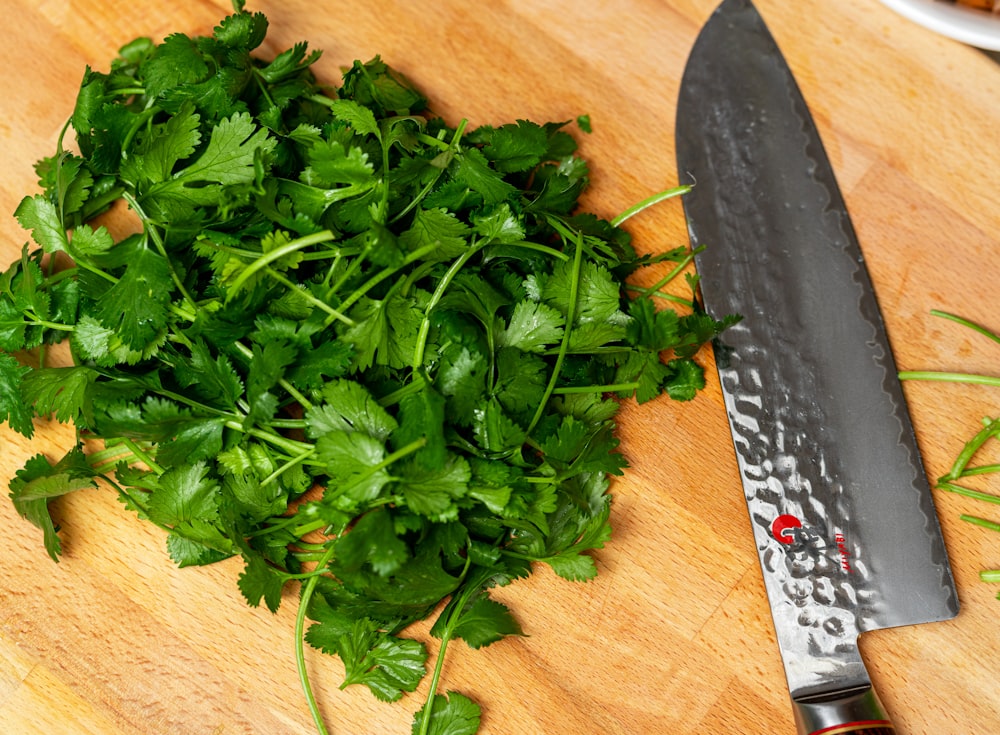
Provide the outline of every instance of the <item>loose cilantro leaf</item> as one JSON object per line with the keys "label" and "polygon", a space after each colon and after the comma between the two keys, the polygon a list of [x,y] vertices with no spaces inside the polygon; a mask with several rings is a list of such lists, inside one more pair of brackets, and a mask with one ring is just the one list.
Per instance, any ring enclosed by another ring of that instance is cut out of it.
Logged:
{"label": "loose cilantro leaf", "polygon": [[55,524],[49,512],[49,500],[83,489],[96,487],[95,482],[79,448],[74,448],[59,462],[53,465],[43,455],[37,454],[30,458],[9,482],[10,496],[16,511],[43,531],[45,548],[54,561],[58,561],[62,548]]}
{"label": "loose cilantro leaf", "polygon": [[[85,68],[70,119],[76,154],[61,142],[35,166],[40,190],[24,196],[13,214],[32,239],[0,277],[0,420],[29,437],[39,417],[74,424],[80,443],[55,465],[37,454],[8,483],[17,512],[41,529],[46,550],[56,560],[62,548],[50,501],[83,488],[111,488],[129,510],[162,529],[169,558],[184,568],[239,556],[244,564],[236,584],[249,605],[278,610],[286,589],[300,588],[296,622],[309,644],[344,661],[344,685],[361,684],[390,702],[417,688],[425,673],[427,651],[406,630],[436,614],[429,631],[441,639],[434,682],[453,638],[478,649],[523,632],[519,621],[489,593],[547,563],[560,577],[583,582],[598,573],[592,552],[610,539],[610,479],[626,468],[613,423],[621,400],[692,399],[705,385],[697,351],[736,319],[717,320],[625,280],[649,265],[689,258],[686,248],[640,257],[624,228],[578,209],[591,173],[565,123],[509,122],[469,129],[431,114],[427,97],[379,57],[347,66],[339,83],[313,76],[318,53],[302,42],[266,57],[268,18],[234,1],[234,10],[203,37],[174,32],[158,43],[143,37],[123,46],[106,70]],[[463,694],[432,692],[413,722],[416,735],[470,735],[479,728],[480,708]],[[138,227],[122,237],[94,218],[116,205],[128,208]],[[69,364],[53,362],[49,346],[67,341]]]}

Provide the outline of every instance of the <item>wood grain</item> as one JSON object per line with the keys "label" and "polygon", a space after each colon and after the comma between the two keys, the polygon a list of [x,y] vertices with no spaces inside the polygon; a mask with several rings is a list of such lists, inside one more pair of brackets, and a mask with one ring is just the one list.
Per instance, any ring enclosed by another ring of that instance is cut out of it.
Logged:
{"label": "wood grain", "polygon": [[[484,706],[484,735],[639,735],[701,733],[761,735],[794,731],[717,383],[706,353],[711,381],[707,392],[689,405],[662,401],[623,408],[619,435],[633,468],[613,486],[615,538],[597,557],[601,576],[588,584],[569,584],[544,571],[502,591],[530,635],[479,651],[452,647],[443,685],[475,696]],[[312,732],[292,661],[294,592],[276,615],[246,607],[237,590],[238,561],[182,571],[171,566],[161,533],[125,511],[108,491],[93,491],[53,503],[64,530],[66,556],[56,565],[45,556],[38,531],[0,501],[0,732],[21,735],[297,735]],[[998,329],[995,294],[1000,278],[1000,180],[995,134],[1000,127],[1000,67],[984,55],[903,20],[875,0],[842,2],[759,0],[758,5],[788,58],[817,119],[859,233],[901,368],[997,372],[997,346],[930,314],[933,308],[948,309]],[[271,54],[303,39],[325,52],[317,72],[333,82],[340,66],[379,54],[429,92],[438,113],[475,124],[591,117],[595,131],[581,143],[594,174],[587,207],[606,217],[677,181],[673,147],[674,103],[687,52],[716,0],[509,0],[489,4],[460,2],[254,0],[248,5],[269,15]],[[104,70],[118,47],[138,35],[206,34],[231,7],[221,0],[150,4],[119,0],[0,0],[7,31],[0,52],[0,149],[4,158],[0,192],[0,257],[14,259],[26,237],[10,214],[24,195],[36,192],[33,161],[52,152],[86,64]],[[990,513],[973,501],[942,493],[937,501],[964,607],[955,621],[869,634],[862,644],[881,695],[902,735],[959,735],[992,731],[1000,720],[1000,608],[995,589],[977,581],[979,568],[1000,565],[1000,537],[958,520],[961,512]],[[997,399],[988,389],[911,383],[905,385],[929,476],[939,476]],[[407,733],[424,689],[392,706],[376,702],[365,691],[336,689],[342,672],[336,660],[310,652],[308,665],[333,733]],[[0,479],[4,484],[34,452],[61,453],[72,436],[65,427],[42,423],[30,442],[0,426]],[[680,205],[669,204],[642,214],[629,224],[640,250],[656,251],[686,242]]]}

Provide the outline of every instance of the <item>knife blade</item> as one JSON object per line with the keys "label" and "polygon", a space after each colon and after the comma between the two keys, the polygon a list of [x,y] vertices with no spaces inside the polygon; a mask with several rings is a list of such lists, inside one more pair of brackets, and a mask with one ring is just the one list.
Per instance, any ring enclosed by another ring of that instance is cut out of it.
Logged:
{"label": "knife blade", "polygon": [[675,131],[678,169],[682,183],[694,183],[683,202],[705,310],[718,320],[732,313],[743,317],[716,342],[715,355],[737,461],[799,734],[890,733],[894,729],[874,690],[857,641],[865,631],[949,619],[958,614],[958,599],[935,509],[874,290],[836,178],[805,100],[769,29],[750,0],[724,0],[707,21],[690,52],[679,93]]}

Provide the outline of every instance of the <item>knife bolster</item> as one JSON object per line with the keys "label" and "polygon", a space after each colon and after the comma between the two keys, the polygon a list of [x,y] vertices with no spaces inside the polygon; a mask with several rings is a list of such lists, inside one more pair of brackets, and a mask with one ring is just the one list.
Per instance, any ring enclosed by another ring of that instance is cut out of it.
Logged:
{"label": "knife bolster", "polygon": [[871,685],[860,688],[831,694],[796,697],[793,702],[797,731],[800,735],[894,735],[895,730]]}

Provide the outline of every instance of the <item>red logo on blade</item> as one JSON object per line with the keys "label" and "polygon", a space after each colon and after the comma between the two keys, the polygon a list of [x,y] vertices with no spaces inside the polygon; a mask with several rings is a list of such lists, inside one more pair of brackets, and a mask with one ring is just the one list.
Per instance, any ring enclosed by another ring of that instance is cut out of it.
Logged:
{"label": "red logo on blade", "polygon": [[786,544],[790,544],[794,542],[794,534],[790,533],[791,530],[801,528],[803,524],[797,517],[786,514],[778,516],[772,523],[771,527],[771,531],[774,537],[780,542]]}

